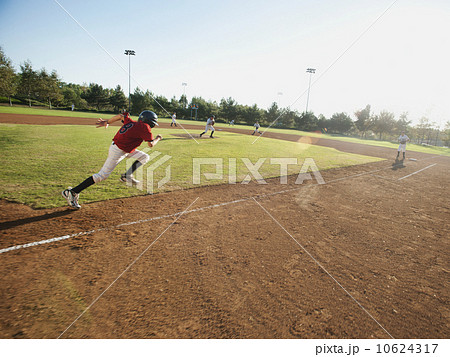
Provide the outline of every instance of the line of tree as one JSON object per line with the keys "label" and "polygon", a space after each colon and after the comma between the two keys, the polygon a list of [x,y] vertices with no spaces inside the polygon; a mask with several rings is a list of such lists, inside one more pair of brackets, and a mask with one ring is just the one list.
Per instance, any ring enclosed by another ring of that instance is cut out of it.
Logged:
{"label": "line of tree", "polygon": [[[161,117],[167,117],[176,112],[178,118],[191,118],[195,116],[202,120],[215,113],[218,122],[233,122],[252,125],[257,121],[264,126],[296,129],[306,131],[320,131],[333,134],[350,135],[358,135],[364,138],[395,140],[401,131],[406,131],[413,141],[418,143],[450,145],[450,120],[442,132],[437,125],[426,118],[421,118],[418,125],[412,127],[407,113],[402,113],[396,121],[394,114],[384,110],[377,114],[371,111],[370,104],[354,113],[355,121],[346,113],[335,113],[329,119],[321,114],[317,117],[313,112],[300,112],[285,108],[280,108],[275,101],[268,109],[261,109],[255,104],[251,106],[239,104],[232,98],[224,98],[219,102],[206,100],[201,97],[193,97],[189,102],[183,94],[178,100],[175,96],[168,100],[166,97],[136,88],[131,95],[131,113],[136,115],[145,109],[153,110]],[[16,73],[11,61],[0,46],[0,95],[10,106],[14,103],[31,105],[45,105],[49,108],[69,108],[73,105],[78,110],[118,112],[128,108],[128,99],[119,84],[112,90],[95,83],[81,85],[63,82],[55,70],[49,72],[44,68],[35,71],[29,59],[20,65],[20,71]]]}
{"label": "line of tree", "polygon": [[0,46],[0,96],[7,98],[7,102],[11,105],[14,103],[25,103],[29,106],[37,105],[38,106],[47,105],[51,110],[53,107],[62,108],[67,108],[73,105],[79,110],[103,110],[116,112],[128,106],[128,100],[119,84],[115,89],[104,88],[100,85],[95,83],[79,85],[80,84],[66,83],[62,81],[55,70],[49,72],[44,68],[37,70],[33,68],[32,63],[28,60],[20,65],[20,70],[17,74],[12,64],[11,60],[5,56],[3,49]]}
{"label": "line of tree", "polygon": [[375,137],[381,140],[393,140],[400,132],[405,131],[412,141],[417,144],[434,145],[441,145],[450,146],[450,121],[447,121],[444,130],[440,130],[440,126],[436,123],[431,121],[425,117],[421,117],[418,124],[411,126],[411,120],[408,120],[408,113],[405,112],[400,115],[398,120],[395,119],[395,115],[387,111],[382,111],[378,114],[372,113],[370,104],[354,113],[356,119],[354,122],[354,129],[356,129],[356,134],[360,135],[364,138]]}

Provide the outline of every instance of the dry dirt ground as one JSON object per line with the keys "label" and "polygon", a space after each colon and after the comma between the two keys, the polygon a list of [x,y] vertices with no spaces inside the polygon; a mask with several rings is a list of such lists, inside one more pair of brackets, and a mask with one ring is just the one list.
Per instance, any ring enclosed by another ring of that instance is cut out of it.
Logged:
{"label": "dry dirt ground", "polygon": [[[287,185],[281,185],[279,179],[270,180],[265,186],[255,183],[207,187],[139,197],[86,204],[78,212],[65,208],[39,210],[0,200],[0,249],[60,237],[68,239],[0,253],[0,338],[172,338],[450,338],[449,277],[450,158],[409,152],[407,156],[418,159],[393,166],[395,150],[322,139],[303,139],[341,150],[386,158],[383,162],[321,172],[326,184],[319,185],[313,178],[300,185],[294,183],[296,177],[290,177]],[[25,117],[2,115],[0,122],[80,124],[84,119]],[[300,140],[298,136],[271,134],[285,140]],[[96,120],[85,119],[87,125]]]}

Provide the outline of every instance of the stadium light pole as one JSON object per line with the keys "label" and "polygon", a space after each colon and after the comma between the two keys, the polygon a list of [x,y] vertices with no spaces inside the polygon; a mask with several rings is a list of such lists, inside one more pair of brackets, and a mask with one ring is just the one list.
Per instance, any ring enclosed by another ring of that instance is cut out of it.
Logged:
{"label": "stadium light pole", "polygon": [[307,68],[306,72],[309,73],[310,73],[309,84],[307,100],[306,107],[306,114],[308,111],[309,98],[310,94],[311,80],[312,74],[314,74],[316,70],[317,69],[311,68]]}
{"label": "stadium light pole", "polygon": [[278,108],[280,108],[280,99],[283,94],[282,92],[279,92],[277,93],[278,97]]}
{"label": "stadium light pole", "polygon": [[186,89],[187,83],[183,82],[182,85],[184,88],[184,108],[182,109],[186,109],[186,97],[185,92],[186,94]]}
{"label": "stadium light pole", "polygon": [[132,110],[131,109],[131,98],[130,94],[131,90],[131,56],[133,56],[135,55],[135,51],[133,50],[125,50],[124,54],[128,56],[129,60],[129,102],[128,111]]}

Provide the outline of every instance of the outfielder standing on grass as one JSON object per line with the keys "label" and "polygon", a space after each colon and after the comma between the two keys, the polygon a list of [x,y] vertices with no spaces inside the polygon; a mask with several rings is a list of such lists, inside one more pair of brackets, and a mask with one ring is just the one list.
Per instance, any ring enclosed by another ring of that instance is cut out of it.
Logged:
{"label": "outfielder standing on grass", "polygon": [[409,141],[410,140],[408,136],[406,135],[404,131],[402,131],[401,134],[398,139],[399,143],[398,151],[396,159],[398,159],[401,151],[403,152],[403,160],[405,159],[406,145],[407,141]]}
{"label": "outfielder standing on grass", "polygon": [[200,134],[200,137],[209,131],[207,130],[211,130],[211,132],[210,137],[213,138],[214,131],[215,131],[214,127],[215,121],[215,117],[216,116],[212,115],[207,119],[207,125],[206,123],[205,131]]}
{"label": "outfielder standing on grass", "polygon": [[157,115],[151,111],[145,110],[140,114],[137,122],[132,120],[127,112],[114,116],[108,120],[98,119],[97,123],[97,127],[108,127],[108,125],[120,120],[124,123],[114,137],[109,149],[109,154],[101,170],[97,173],[89,177],[77,186],[73,188],[70,187],[62,192],[62,195],[67,201],[70,206],[77,209],[81,208],[78,202],[80,192],[92,185],[106,179],[120,162],[126,157],[131,158],[135,158],[136,160],[126,173],[122,174],[120,180],[124,182],[135,184],[140,183],[132,177],[135,170],[149,161],[149,155],[136,149],[144,141],[148,142],[148,146],[152,147],[158,143],[163,137],[158,134],[154,139],[150,129],[157,125]]}

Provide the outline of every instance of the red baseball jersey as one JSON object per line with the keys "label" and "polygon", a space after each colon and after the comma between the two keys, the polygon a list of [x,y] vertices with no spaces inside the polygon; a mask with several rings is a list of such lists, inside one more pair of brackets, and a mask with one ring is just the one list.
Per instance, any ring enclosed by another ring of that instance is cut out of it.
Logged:
{"label": "red baseball jersey", "polygon": [[151,129],[149,125],[143,122],[138,122],[134,121],[130,118],[128,113],[125,113],[124,116],[123,124],[119,131],[118,131],[113,139],[114,143],[122,150],[128,153],[133,152],[136,148],[140,146],[143,141],[153,141],[153,134],[151,133]]}

